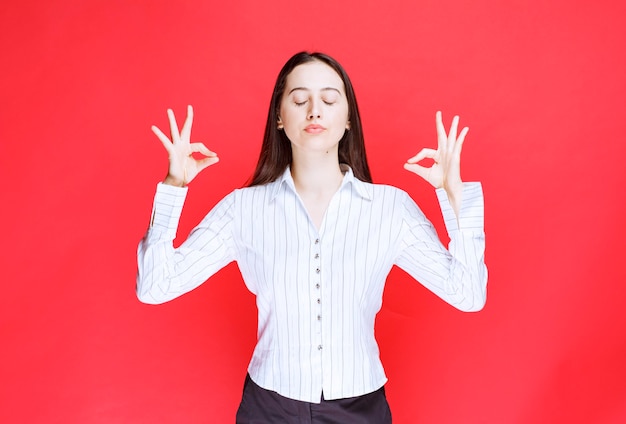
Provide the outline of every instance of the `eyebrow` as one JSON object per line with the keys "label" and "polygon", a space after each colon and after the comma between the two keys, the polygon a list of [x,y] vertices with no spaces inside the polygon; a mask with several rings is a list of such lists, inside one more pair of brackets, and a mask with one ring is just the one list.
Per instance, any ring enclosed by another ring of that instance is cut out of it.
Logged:
{"label": "eyebrow", "polygon": [[[290,94],[298,90],[311,91],[311,90],[305,87],[296,87],[291,90],[290,90],[288,94]],[[336,88],[332,87],[324,87],[326,88],[322,88],[321,91],[335,91],[340,94],[341,94],[340,90]]]}

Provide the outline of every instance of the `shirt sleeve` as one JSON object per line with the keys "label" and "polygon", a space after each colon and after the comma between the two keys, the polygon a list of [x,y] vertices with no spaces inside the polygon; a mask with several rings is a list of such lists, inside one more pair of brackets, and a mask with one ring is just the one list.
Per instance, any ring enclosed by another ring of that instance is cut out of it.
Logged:
{"label": "shirt sleeve", "polygon": [[187,189],[158,184],[155,196],[150,227],[138,246],[138,267],[136,287],[136,294],[141,302],[152,304],[164,303],[192,290],[197,287],[234,259],[234,249],[232,233],[234,194],[230,194],[217,204],[178,248],[174,249],[173,244],[187,191]]}
{"label": "shirt sleeve", "polygon": [[458,218],[450,204],[445,190],[439,188],[436,193],[439,200],[445,224],[450,240],[448,250],[443,246],[433,226],[412,199],[407,194],[404,203],[402,247],[395,263],[426,287],[448,303],[463,311],[477,311],[483,308],[486,301],[487,270],[484,260],[485,243],[484,224],[484,203],[481,183],[464,183],[461,205]]}

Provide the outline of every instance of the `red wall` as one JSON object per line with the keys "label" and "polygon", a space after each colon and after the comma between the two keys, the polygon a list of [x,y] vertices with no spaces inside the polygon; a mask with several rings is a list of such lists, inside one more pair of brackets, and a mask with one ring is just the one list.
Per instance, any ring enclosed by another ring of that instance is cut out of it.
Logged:
{"label": "red wall", "polygon": [[621,423],[626,421],[626,355],[625,188],[626,8],[623,2],[451,0],[273,2],[192,0],[187,2],[26,0],[0,6],[0,170],[3,178],[0,320],[0,423],[166,423],[233,422],[256,332],[255,299],[246,291],[235,266],[230,266],[191,294],[159,307],[140,304],[135,297],[136,245],[147,226],[155,184],[165,175],[167,157],[149,125],[165,126],[167,106],[182,114],[187,103],[195,106],[194,136],[219,153],[221,161],[193,182],[179,232],[182,238],[224,194],[244,183],[256,162],[273,81],[286,58],[302,49],[322,50],[336,57],[350,71],[359,99],[374,180],[407,189],[441,231],[443,227],[433,191],[422,180],[402,169],[402,164],[422,147],[435,145],[434,112],[441,108],[448,119],[457,112],[470,128],[463,155],[463,178],[483,181],[486,198],[487,263],[490,271],[487,307],[478,314],[457,312],[396,269],[390,276],[376,330],[388,376],[388,395],[396,423]]}

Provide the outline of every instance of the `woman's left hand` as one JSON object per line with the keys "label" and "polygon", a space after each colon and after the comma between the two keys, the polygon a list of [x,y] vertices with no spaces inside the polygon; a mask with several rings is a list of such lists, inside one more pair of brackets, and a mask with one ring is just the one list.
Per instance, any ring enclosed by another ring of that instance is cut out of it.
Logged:
{"label": "woman's left hand", "polygon": [[[453,118],[449,133],[446,133],[442,120],[442,114],[438,111],[436,114],[436,126],[437,130],[438,146],[437,150],[426,148],[422,149],[418,154],[411,158],[405,163],[404,168],[420,176],[436,188],[444,188],[455,210],[457,209],[455,203],[460,203],[460,199],[463,187],[460,172],[460,159],[463,142],[469,129],[465,126],[457,136],[459,119],[458,115]],[[434,162],[429,168],[418,164],[425,159],[432,159]]]}

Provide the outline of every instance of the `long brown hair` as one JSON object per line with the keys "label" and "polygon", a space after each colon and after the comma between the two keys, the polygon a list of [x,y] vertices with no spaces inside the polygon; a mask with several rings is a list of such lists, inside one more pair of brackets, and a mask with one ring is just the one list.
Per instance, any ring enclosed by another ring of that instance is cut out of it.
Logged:
{"label": "long brown hair", "polygon": [[319,61],[333,68],[341,78],[344,84],[349,110],[350,130],[346,130],[339,144],[338,150],[339,162],[350,166],[356,178],[366,182],[373,182],[367,161],[361,122],[353,86],[346,72],[338,62],[329,56],[318,52],[299,52],[290,58],[283,67],[278,75],[271,99],[261,151],[254,174],[248,186],[253,186],[265,184],[274,181],[281,176],[287,167],[292,161],[291,143],[283,131],[278,130],[277,126],[280,103],[284,92],[287,77],[296,66],[309,62]]}

